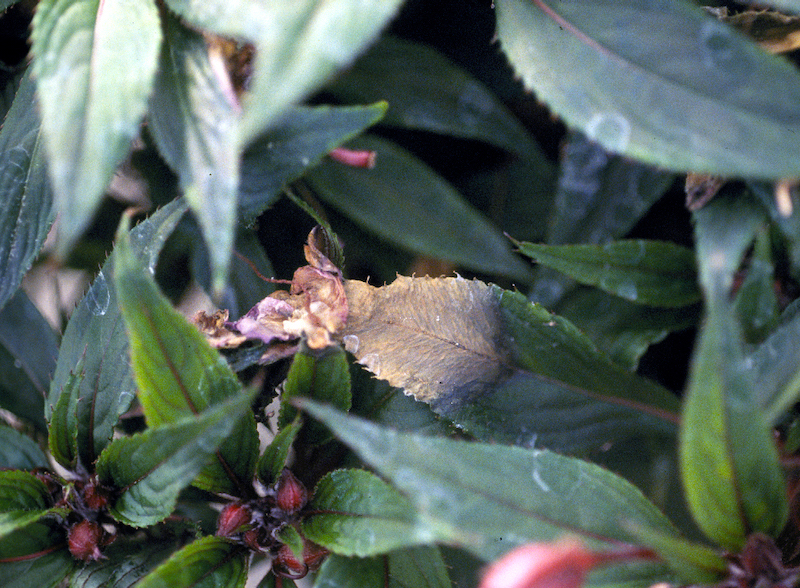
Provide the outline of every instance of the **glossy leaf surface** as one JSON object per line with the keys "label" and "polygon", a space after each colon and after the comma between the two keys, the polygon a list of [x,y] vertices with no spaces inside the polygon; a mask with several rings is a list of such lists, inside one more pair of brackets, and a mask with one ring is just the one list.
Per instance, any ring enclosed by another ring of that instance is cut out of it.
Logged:
{"label": "glossy leaf surface", "polygon": [[247,578],[248,561],[241,547],[218,537],[209,536],[197,540],[177,552],[138,584],[138,588],[174,588],[178,586],[190,586],[194,588],[242,588]]}
{"label": "glossy leaf surface", "polygon": [[[194,416],[238,394],[242,387],[236,376],[216,350],[212,349],[198,329],[186,321],[160,293],[152,277],[144,271],[135,258],[125,236],[121,234],[118,238],[116,283],[120,307],[128,330],[132,364],[143,412],[150,427],[158,427],[179,422],[186,417]],[[197,486],[210,491],[235,492],[241,485],[250,481],[254,471],[258,445],[258,438],[252,413],[237,417],[231,436],[219,449],[216,462],[208,467],[195,482]]]}
{"label": "glossy leaf surface", "polygon": [[385,482],[370,472],[349,469],[334,471],[324,477],[317,485],[310,506],[310,515],[303,520],[303,534],[312,541],[340,555],[363,557],[385,553],[401,547],[431,542],[431,535],[422,527],[418,532],[416,512],[408,500]]}
{"label": "glossy leaf surface", "polygon": [[23,276],[27,271],[40,251],[54,218],[52,198],[41,146],[40,125],[34,97],[35,85],[29,72],[22,79],[11,108],[5,117],[0,134],[0,202],[4,203],[0,213],[0,309],[4,306],[20,285]]}
{"label": "glossy leaf surface", "polygon": [[[360,457],[386,477],[414,503],[420,515],[420,530],[431,534],[431,538],[463,545],[484,559],[490,559],[524,542],[551,540],[564,533],[582,537],[588,544],[636,540],[620,524],[627,521],[674,536],[676,532],[669,521],[630,483],[591,463],[542,450],[534,450],[490,444],[472,443],[398,433],[354,417],[349,417],[332,409],[306,401],[302,405],[305,410],[331,427],[337,437],[352,448]],[[509,529],[509,521],[514,521],[513,534]]]}
{"label": "glossy leaf surface", "polygon": [[[80,386],[80,399],[78,403],[78,447],[82,463],[91,465],[110,440],[120,415],[128,410],[134,398],[135,388],[130,362],[121,360],[129,355],[129,345],[117,298],[117,290],[113,277],[117,254],[113,252],[72,314],[64,333],[56,367],[45,408],[45,415],[49,418],[67,382],[82,360],[85,376]],[[186,209],[184,201],[176,201],[166,206],[133,229],[131,236],[133,255],[149,268],[153,268],[165,241]]]}
{"label": "glossy leaf surface", "polygon": [[464,201],[454,188],[433,170],[409,153],[385,140],[369,137],[352,142],[349,147],[377,151],[377,160],[373,170],[347,167],[332,161],[325,161],[306,178],[323,199],[352,218],[368,230],[393,243],[416,253],[449,260],[474,270],[508,276],[528,281],[532,275],[525,263],[514,255],[506,238],[477,211]]}
{"label": "glossy leaf surface", "polygon": [[690,305],[700,301],[700,291],[698,287],[693,253],[690,249],[662,241],[622,240],[599,245],[567,245],[557,246],[529,243],[517,243],[520,252],[532,258],[539,264],[557,270],[586,285],[595,286],[609,293],[637,303],[660,307],[676,307]]}
{"label": "glossy leaf surface", "polygon": [[169,13],[165,13],[165,33],[155,85],[149,111],[149,127],[164,158],[179,177],[184,196],[200,224],[205,241],[209,245],[214,291],[219,292],[226,282],[234,240],[239,174],[239,153],[236,143],[238,108],[229,80],[218,73],[224,67],[223,56],[217,51],[211,51],[202,35],[187,28]]}
{"label": "glossy leaf surface", "polygon": [[530,446],[536,445],[568,451],[591,447],[636,432],[671,436],[676,419],[677,401],[666,389],[617,367],[567,321],[529,303],[523,296],[475,281],[458,278],[409,278],[401,276],[390,285],[379,289],[354,280],[345,283],[350,315],[342,334],[346,348],[372,373],[432,406],[436,412],[452,420],[480,438]]}
{"label": "glossy leaf surface", "polygon": [[137,527],[149,526],[159,522],[172,513],[180,491],[191,483],[216,456],[217,448],[223,440],[231,434],[237,421],[250,409],[251,393],[245,392],[208,410],[195,417],[191,416],[144,432],[129,438],[115,439],[101,454],[96,467],[100,479],[123,490],[113,505],[110,512],[118,521]]}
{"label": "glossy leaf surface", "polygon": [[609,150],[670,169],[733,176],[776,178],[796,176],[800,172],[791,138],[800,120],[800,73],[786,61],[766,53],[732,29],[685,1],[610,0],[593,4],[575,0],[503,0],[497,3],[497,28],[502,47],[527,86],[571,126],[577,128]]}
{"label": "glossy leaf surface", "polygon": [[[48,0],[38,5],[33,24],[33,66],[41,108],[43,136],[48,158],[48,168],[60,216],[57,249],[62,258],[88,225],[118,164],[126,155],[139,126],[154,79],[161,36],[157,5],[151,0],[135,0],[127,2],[102,2],[98,0],[81,0],[74,2]],[[125,83],[120,84],[120,72],[124,72]]]}

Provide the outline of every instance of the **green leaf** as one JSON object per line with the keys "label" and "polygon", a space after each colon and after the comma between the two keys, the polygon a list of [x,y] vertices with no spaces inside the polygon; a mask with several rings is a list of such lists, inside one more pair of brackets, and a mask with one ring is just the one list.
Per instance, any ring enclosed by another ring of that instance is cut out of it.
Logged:
{"label": "green leaf", "polygon": [[796,313],[796,308],[790,307],[784,320],[770,335],[765,341],[751,350],[744,358],[745,366],[752,368],[755,381],[754,385],[759,403],[763,408],[766,421],[772,424],[777,424],[784,414],[797,400],[800,393],[800,366],[797,361],[795,350],[800,333],[800,313]]}
{"label": "green leaf", "polygon": [[283,469],[286,465],[292,445],[298,434],[303,424],[300,418],[282,427],[264,451],[259,460],[257,468],[257,473],[259,480],[266,485],[270,485],[274,483]]}
{"label": "green leaf", "polygon": [[195,417],[191,416],[144,432],[131,437],[114,440],[103,452],[98,460],[96,469],[100,479],[122,489],[122,493],[111,508],[111,513],[117,520],[136,527],[149,526],[161,521],[172,513],[181,490],[193,482],[214,458],[220,443],[231,434],[242,415],[249,411],[253,394],[248,390],[239,395],[215,406]]}
{"label": "green leaf", "polygon": [[401,547],[432,542],[433,538],[424,528],[418,526],[416,513],[410,502],[385,482],[373,474],[362,470],[336,470],[327,475],[318,483],[309,507],[311,513],[303,519],[302,530],[305,537],[337,554],[363,557],[385,553]]}
{"label": "green leaf", "polygon": [[800,170],[791,138],[800,122],[800,73],[787,61],[768,54],[734,30],[687,1],[619,0],[613,3],[586,3],[575,0],[502,0],[497,3],[497,27],[501,45],[523,81],[569,125],[579,129],[611,151],[674,170],[768,179],[797,176]]}
{"label": "green leaf", "polygon": [[554,246],[515,241],[521,253],[532,258],[538,263],[566,274],[580,283],[597,287],[606,292],[640,304],[659,307],[677,307],[690,305],[700,301],[701,297],[697,282],[693,250],[667,242],[640,240],[621,240],[599,245],[570,245]]}
{"label": "green leaf", "polygon": [[49,493],[44,483],[31,473],[13,470],[0,471],[0,512],[4,513],[22,510],[40,510],[45,509],[49,506],[48,501]]}
{"label": "green leaf", "polygon": [[184,547],[141,581],[136,588],[243,588],[247,579],[248,563],[246,553],[241,547],[222,538],[210,536],[200,539]]}
{"label": "green leaf", "polygon": [[367,106],[341,107],[320,106],[292,108],[264,134],[250,145],[243,155],[239,196],[240,218],[248,225],[278,198],[283,187],[290,182],[300,177],[309,166],[315,165],[329,152],[384,117],[387,105],[384,101]]}
{"label": "green leaf", "polygon": [[[78,402],[78,449],[81,462],[87,467],[92,464],[111,438],[119,416],[128,410],[134,398],[135,389],[130,362],[120,359],[128,357],[128,340],[118,304],[116,287],[113,278],[116,254],[113,252],[72,314],[64,334],[45,410],[48,421],[66,385],[79,363],[83,361],[85,376],[80,385],[80,398]],[[133,254],[149,268],[153,269],[165,241],[186,209],[185,203],[180,200],[167,205],[132,230]]]}
{"label": "green leaf", "polygon": [[[152,277],[142,268],[134,257],[126,234],[118,235],[116,283],[120,306],[130,338],[131,361],[144,414],[150,427],[158,427],[179,422],[186,417],[197,415],[206,409],[238,395],[241,385],[235,374],[216,350],[212,349],[198,329],[177,312],[161,294]],[[235,493],[252,480],[258,451],[258,437],[253,415],[249,412],[238,417],[229,439],[220,446],[216,459],[194,483],[199,487],[210,491]]]}
{"label": "green leaf", "polygon": [[345,166],[333,161],[326,161],[309,173],[307,179],[320,197],[378,236],[413,252],[449,260],[474,270],[530,281],[532,271],[512,251],[507,240],[483,215],[466,203],[453,187],[434,171],[409,153],[389,142],[375,137],[365,137],[350,143],[353,148],[377,151],[377,161],[374,169],[362,169]]}
{"label": "green leaf", "polygon": [[747,266],[745,278],[738,290],[734,304],[739,318],[742,324],[743,334],[746,341],[753,342],[762,340],[765,336],[773,331],[777,323],[779,311],[775,288],[775,269],[772,262],[771,239],[769,231],[764,229],[757,234],[754,250]]}
{"label": "green leaf", "polygon": [[437,547],[414,547],[398,550],[388,554],[389,570],[389,586],[393,588],[402,588],[408,586],[415,586],[421,588],[450,588],[452,584],[449,577],[447,567],[438,548]]}
{"label": "green leaf", "polygon": [[239,153],[236,143],[236,126],[238,110],[228,78],[220,78],[211,61],[216,58],[218,67],[224,68],[221,55],[210,51],[202,35],[187,28],[175,17],[165,12],[165,36],[161,51],[160,64],[149,111],[149,128],[162,155],[179,177],[183,192],[202,229],[202,233],[211,253],[213,292],[220,293],[227,279],[235,229],[239,172]]}
{"label": "green leaf", "polygon": [[417,533],[466,547],[483,559],[491,559],[516,546],[529,541],[549,541],[566,532],[594,545],[616,541],[635,542],[635,538],[620,525],[624,520],[672,536],[678,536],[670,522],[629,482],[594,464],[547,451],[480,443],[472,443],[398,433],[309,401],[301,401],[302,408],[328,425],[339,439],[349,446],[365,461],[386,477],[413,502],[420,516]]}
{"label": "green leaf", "polygon": [[520,294],[460,278],[411,278],[400,276],[390,285],[379,289],[354,280],[344,282],[349,308],[348,322],[340,334],[345,345],[369,371],[433,407],[434,411],[458,424],[480,439],[570,451],[586,450],[634,434],[673,435],[679,405],[673,394],[654,383],[616,366],[569,322],[528,301]]}
{"label": "green leaf", "polygon": [[47,429],[43,413],[45,391],[54,371],[59,350],[57,337],[48,323],[24,291],[20,288],[0,311],[0,361],[6,364],[0,372],[0,405],[28,421],[43,432]]}
{"label": "green leaf", "polygon": [[394,551],[383,557],[362,558],[333,555],[326,560],[315,578],[314,587],[319,588],[404,588],[408,587],[423,588],[450,588],[452,585],[448,577],[447,569],[437,548],[433,547],[415,547]]}
{"label": "green leaf", "polygon": [[33,22],[32,49],[35,56],[32,67],[36,79],[49,172],[60,216],[57,250],[62,259],[90,222],[117,165],[128,153],[131,141],[137,133],[154,80],[161,37],[157,5],[151,0],[134,0],[127,2],[102,2],[98,0],[79,0],[68,2],[45,0],[38,5]]}
{"label": "green leaf", "polygon": [[348,557],[333,555],[326,559],[316,576],[314,584],[314,588],[382,588],[386,586],[386,576],[383,558],[375,557],[368,558]]}
{"label": "green leaf", "polygon": [[29,437],[5,425],[0,425],[0,469],[7,469],[28,470],[36,468],[49,468],[49,462],[39,446]]}
{"label": "green leaf", "polygon": [[[351,387],[349,367],[344,350],[336,345],[316,353],[302,350],[294,355],[291,367],[284,383],[278,423],[281,429],[290,424],[296,417],[298,411],[288,403],[294,398],[306,397],[329,403],[342,411],[349,411],[351,404]],[[315,423],[308,423],[305,428],[307,434],[313,442],[317,443],[329,437],[327,431],[318,427],[314,427]]]}
{"label": "green leaf", "polygon": [[546,170],[552,167],[542,151],[519,121],[487,87],[433,48],[390,36],[384,36],[350,68],[323,88],[344,103],[364,103],[387,100],[390,108],[380,124],[394,127],[424,130],[452,136],[483,141],[534,161]]}
{"label": "green leaf", "polygon": [[23,529],[14,532],[0,540],[0,575],[3,579],[3,588],[54,588],[61,585],[65,577],[69,576],[76,564],[66,548],[66,539],[63,528],[54,524],[38,522],[27,526]]}
{"label": "green leaf", "polygon": [[10,110],[5,117],[0,133],[0,199],[4,204],[0,213],[0,309],[4,306],[20,285],[23,277],[41,250],[55,215],[40,140],[40,126],[34,94],[35,84],[28,70],[23,77]]}
{"label": "green leaf", "polygon": [[755,531],[776,535],[783,527],[788,511],[784,480],[768,423],[756,402],[753,373],[744,369],[742,335],[729,294],[734,272],[761,219],[760,213],[748,200],[718,197],[708,205],[695,213],[697,254],[701,280],[707,300],[708,315],[693,357],[688,392],[684,405],[680,445],[680,456],[687,502],[699,526],[708,536],[727,549],[736,550],[742,547],[746,536]]}
{"label": "green leaf", "polygon": [[78,460],[78,421],[77,416],[80,387],[85,377],[83,362],[82,360],[77,363],[74,373],[71,373],[57,402],[50,416],[48,434],[48,445],[53,458],[61,465],[69,470],[74,470]]}

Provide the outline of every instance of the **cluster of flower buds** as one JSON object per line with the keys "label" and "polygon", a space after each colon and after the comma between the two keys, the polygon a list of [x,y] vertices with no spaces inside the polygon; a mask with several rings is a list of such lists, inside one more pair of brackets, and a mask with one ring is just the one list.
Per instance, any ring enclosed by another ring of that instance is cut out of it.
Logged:
{"label": "cluster of flower buds", "polygon": [[302,558],[298,558],[287,544],[282,545],[279,549],[272,562],[272,570],[275,575],[292,579],[298,579],[302,578],[310,571],[316,571],[330,552],[324,548],[304,539],[303,544]]}

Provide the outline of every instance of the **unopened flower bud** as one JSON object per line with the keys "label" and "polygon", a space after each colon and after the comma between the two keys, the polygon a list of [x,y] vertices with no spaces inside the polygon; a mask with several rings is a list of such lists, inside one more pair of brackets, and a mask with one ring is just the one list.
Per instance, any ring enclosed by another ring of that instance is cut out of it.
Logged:
{"label": "unopened flower bud", "polygon": [[524,545],[508,553],[489,567],[483,577],[479,588],[579,588],[584,584],[587,573],[601,562],[597,555],[576,540],[565,540],[554,543],[536,543]]}
{"label": "unopened flower bud", "polygon": [[321,565],[330,552],[325,548],[310,541],[304,539],[303,550],[303,560],[310,571],[316,571]]}
{"label": "unopened flower bud", "polygon": [[274,574],[280,576],[292,579],[299,579],[305,577],[309,570],[309,566],[298,558],[293,552],[289,546],[284,544],[280,548],[272,562],[272,569]]}
{"label": "unopened flower bud", "polygon": [[109,503],[109,491],[105,488],[95,481],[91,481],[83,488],[83,496],[86,506],[92,510],[99,511],[107,507]]}
{"label": "unopened flower bud", "polygon": [[307,502],[308,494],[304,485],[295,476],[290,470],[284,468],[276,485],[276,505],[282,510],[289,513],[294,513],[301,509]]}
{"label": "unopened flower bud", "polygon": [[336,161],[345,165],[353,167],[370,169],[374,168],[376,160],[376,152],[365,150],[353,150],[341,147],[336,147],[328,155]]}
{"label": "unopened flower bud", "polygon": [[216,535],[224,537],[228,537],[242,530],[242,527],[250,524],[252,519],[252,513],[250,509],[239,502],[226,505],[219,515]]}
{"label": "unopened flower bud", "polygon": [[104,557],[100,551],[99,546],[101,543],[105,544],[105,531],[99,524],[87,520],[83,520],[71,527],[68,533],[68,544],[69,550],[73,557],[79,560],[86,562],[96,561]]}

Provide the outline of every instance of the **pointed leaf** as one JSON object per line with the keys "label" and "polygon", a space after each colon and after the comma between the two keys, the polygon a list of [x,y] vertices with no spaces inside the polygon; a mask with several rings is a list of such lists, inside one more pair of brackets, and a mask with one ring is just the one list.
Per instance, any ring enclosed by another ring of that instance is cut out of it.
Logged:
{"label": "pointed leaf", "polygon": [[674,170],[702,172],[726,176],[776,178],[797,176],[800,170],[791,138],[800,120],[800,73],[785,60],[769,55],[735,31],[686,1],[620,0],[610,6],[573,0],[502,0],[497,3],[497,28],[502,47],[525,83],[569,125],[579,129],[611,151]]}
{"label": "pointed leaf", "polygon": [[553,246],[522,242],[516,242],[521,253],[534,259],[537,263],[564,273],[580,283],[597,287],[609,293],[637,303],[660,307],[676,307],[689,305],[700,301],[700,292],[698,287],[693,253],[691,249],[662,241],[622,240],[599,245],[573,245]]}
{"label": "pointed leaf", "polygon": [[168,560],[147,576],[138,584],[136,588],[176,588],[181,587],[204,588],[243,588],[247,579],[248,563],[245,551],[240,546],[218,537],[209,536],[200,539],[188,545],[176,553]]}
{"label": "pointed leaf", "polygon": [[0,130],[0,201],[5,204],[0,211],[0,309],[4,306],[20,285],[23,277],[40,251],[55,216],[40,139],[40,125],[34,96],[35,84],[28,70],[22,79],[11,108],[7,114]]}
{"label": "pointed leaf", "polygon": [[131,141],[137,132],[153,82],[161,36],[156,5],[152,0],[117,2],[102,0],[79,0],[72,2],[45,0],[38,5],[33,24],[33,71],[36,77],[49,170],[60,216],[58,250],[62,258],[88,225],[117,165],[126,156]]}
{"label": "pointed leaf", "polygon": [[70,374],[50,416],[48,432],[48,445],[53,458],[61,465],[69,470],[74,470],[78,459],[78,401],[80,393],[80,388],[85,376],[82,358],[75,367],[75,372]]}
{"label": "pointed leaf", "polygon": [[794,351],[800,336],[800,313],[790,313],[789,308],[783,323],[776,328],[765,341],[753,349],[744,359],[745,366],[752,366],[755,382],[755,388],[759,403],[763,407],[765,419],[772,424],[777,424],[787,410],[797,401],[800,394],[800,368]]}
{"label": "pointed leaf", "polygon": [[340,333],[347,349],[374,374],[430,405],[437,413],[453,420],[479,438],[531,446],[535,444],[567,451],[591,447],[635,433],[672,434],[678,403],[668,391],[615,365],[567,321],[529,303],[523,296],[478,282],[455,278],[411,278],[400,276],[390,285],[379,289],[354,280],[345,283],[349,309],[348,323]]}
{"label": "pointed leaf", "polygon": [[49,462],[40,448],[33,439],[3,424],[0,428],[0,469],[30,470],[36,468],[49,468]]}
{"label": "pointed leaf", "polygon": [[23,290],[19,289],[0,311],[0,355],[11,364],[4,368],[0,377],[0,406],[25,419],[43,432],[46,428],[43,413],[45,391],[55,369],[56,359],[59,352],[57,337],[48,323]]}
{"label": "pointed leaf", "polygon": [[[328,403],[341,410],[348,411],[351,405],[351,385],[349,368],[344,350],[336,345],[325,350],[320,355],[302,351],[295,354],[284,384],[281,407],[278,422],[280,428],[288,426],[297,415],[296,409],[287,403],[296,397],[305,397]],[[319,442],[329,436],[326,430],[320,430],[313,422],[306,425],[306,434],[310,436],[312,442]]]}
{"label": "pointed leaf", "polygon": [[394,127],[418,129],[459,137],[484,141],[534,161],[546,169],[551,166],[542,151],[519,121],[488,88],[433,48],[390,36],[384,36],[350,68],[325,87],[325,91],[345,103],[363,103],[387,100],[390,108],[380,124]]}
{"label": "pointed leaf", "polygon": [[303,174],[309,166],[317,164],[327,153],[353,137],[382,118],[388,108],[384,101],[367,106],[343,107],[319,106],[315,107],[293,107],[265,133],[250,145],[243,156],[239,197],[240,216],[245,223],[249,224],[278,198],[283,187]]}
{"label": "pointed leaf", "polygon": [[286,465],[292,445],[302,426],[301,419],[298,418],[281,429],[264,451],[259,460],[257,468],[257,474],[260,481],[266,485],[270,485],[274,483],[283,469]]}
{"label": "pointed leaf", "polygon": [[210,52],[202,35],[187,28],[170,13],[165,13],[165,36],[161,51],[160,64],[149,111],[149,127],[164,158],[179,177],[183,192],[202,229],[203,235],[211,253],[213,291],[219,292],[226,282],[234,238],[239,174],[239,152],[236,145],[236,125],[238,110],[227,78],[222,78],[215,72],[212,60],[217,59],[219,68],[224,66],[220,52]]}
{"label": "pointed leaf", "polygon": [[594,464],[547,451],[401,434],[309,401],[302,401],[302,408],[329,426],[338,438],[348,445],[364,460],[393,482],[417,508],[420,518],[418,534],[430,533],[430,538],[462,545],[483,559],[491,559],[516,546],[529,541],[549,541],[564,533],[578,536],[591,545],[619,542],[636,542],[635,538],[620,525],[624,521],[657,530],[667,535],[678,536],[670,522],[629,482]]}
{"label": "pointed leaf", "polygon": [[401,547],[433,542],[431,535],[417,525],[416,513],[410,502],[393,488],[373,474],[362,470],[337,470],[327,475],[318,483],[309,507],[310,513],[302,522],[303,536],[339,555],[364,557],[385,553]]}
{"label": "pointed leaf", "polygon": [[[127,328],[130,341],[131,357],[140,402],[149,426],[156,427],[178,422],[186,417],[196,415],[238,394],[242,387],[236,376],[216,350],[212,349],[198,329],[177,312],[161,294],[153,279],[136,261],[124,233],[118,237],[116,283],[120,306]],[[195,482],[197,486],[210,491],[235,493],[243,484],[249,484],[254,472],[258,448],[258,437],[252,412],[238,418],[230,438],[218,449],[216,462],[208,467]]]}
{"label": "pointed leaf", "polygon": [[768,424],[756,401],[753,373],[744,370],[742,336],[729,293],[734,271],[739,265],[743,251],[750,243],[761,216],[749,201],[717,197],[708,205],[695,213],[697,252],[701,281],[707,300],[708,316],[693,358],[688,394],[684,406],[680,445],[680,454],[684,486],[689,506],[699,525],[708,536],[727,549],[734,550],[741,548],[747,535],[754,531],[775,535],[780,532],[788,514],[784,480]]}
{"label": "pointed leaf", "polygon": [[4,588],[54,588],[62,585],[63,581],[75,567],[75,562],[66,548],[66,539],[63,528],[54,524],[39,522],[17,531],[0,540],[0,576],[3,580]]}
{"label": "pointed leaf", "polygon": [[757,342],[773,331],[778,319],[779,311],[775,288],[775,269],[772,260],[772,238],[769,231],[765,227],[757,235],[753,253],[748,263],[746,275],[736,294],[735,307],[742,326],[744,337],[747,342]]}
{"label": "pointed leaf", "polygon": [[351,143],[352,148],[377,151],[377,162],[373,170],[347,167],[332,161],[326,161],[309,173],[307,179],[322,198],[352,218],[367,229],[389,241],[414,252],[452,261],[474,270],[509,276],[528,281],[532,275],[528,267],[512,253],[509,244],[502,234],[460,196],[450,184],[414,156],[387,141],[373,137],[365,137]]}
{"label": "pointed leaf", "polygon": [[[130,363],[120,359],[128,356],[128,341],[118,304],[116,288],[113,277],[116,253],[112,253],[71,316],[63,337],[55,371],[44,413],[49,418],[76,366],[83,360],[85,376],[80,385],[80,399],[78,403],[78,444],[80,459],[84,465],[92,464],[111,438],[120,415],[127,411],[133,401],[135,388]],[[134,255],[149,268],[153,268],[163,245],[186,209],[185,203],[180,200],[167,205],[136,227],[131,234]]]}
{"label": "pointed leaf", "polygon": [[249,411],[253,393],[246,391],[237,396],[208,410],[195,417],[191,416],[130,437],[114,440],[101,454],[96,467],[100,479],[122,489],[110,512],[117,520],[136,527],[149,526],[161,521],[172,513],[180,491],[191,483],[215,456],[220,443],[230,435],[241,416]]}

